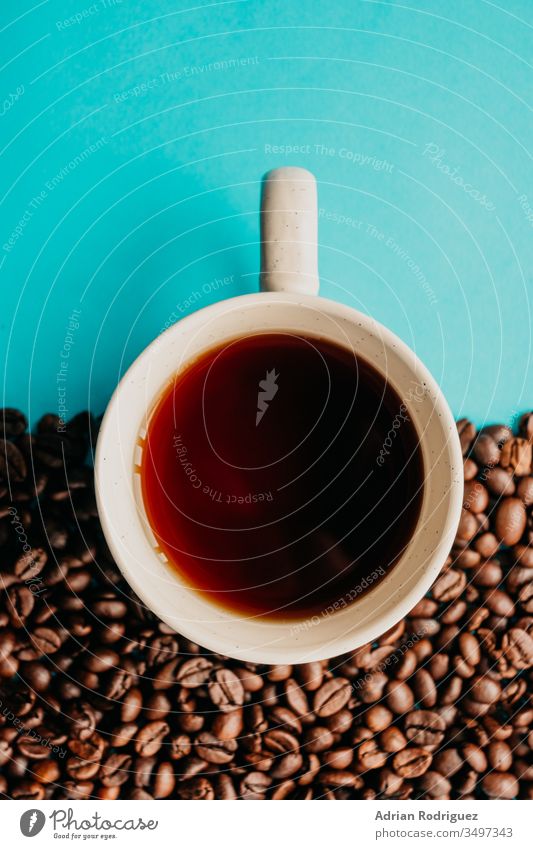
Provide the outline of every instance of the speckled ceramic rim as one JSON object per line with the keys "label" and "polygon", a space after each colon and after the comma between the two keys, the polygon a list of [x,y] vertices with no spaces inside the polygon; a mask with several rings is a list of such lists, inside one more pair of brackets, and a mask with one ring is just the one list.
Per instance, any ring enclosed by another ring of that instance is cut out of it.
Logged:
{"label": "speckled ceramic rim", "polygon": [[[172,628],[208,649],[246,661],[268,663],[298,663],[340,655],[375,639],[402,619],[430,587],[442,567],[453,542],[460,516],[463,488],[462,456],[454,420],[439,387],[414,353],[388,329],[352,308],[312,295],[280,292],[252,294],[220,302],[182,320],[156,339],[131,366],[114,393],[102,423],[95,460],[96,490],[100,517],[107,542],[128,583],[147,606]],[[417,528],[400,560],[384,579],[346,606],[339,599],[339,609],[304,620],[267,620],[241,617],[216,606],[181,582],[175,570],[164,563],[155,549],[136,483],[135,465],[139,458],[139,441],[155,401],[170,380],[195,357],[217,344],[240,336],[273,330],[319,336],[347,345],[385,374],[405,403],[419,435],[425,470],[422,508]],[[413,401],[413,386],[419,387]]]}

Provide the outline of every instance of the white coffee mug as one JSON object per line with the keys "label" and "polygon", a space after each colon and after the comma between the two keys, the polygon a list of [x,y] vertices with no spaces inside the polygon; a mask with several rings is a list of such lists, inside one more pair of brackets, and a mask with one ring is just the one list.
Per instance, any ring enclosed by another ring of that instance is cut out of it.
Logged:
{"label": "white coffee mug", "polygon": [[[95,465],[97,500],[101,522],[110,549],[129,584],[148,608],[179,633],[213,651],[247,661],[265,663],[300,663],[339,655],[374,640],[404,617],[426,592],[442,568],[454,539],[460,516],[463,488],[462,456],[454,419],[438,385],[416,355],[387,328],[352,308],[317,296],[319,284],[317,266],[317,205],[315,177],[304,169],[288,167],[269,172],[263,188],[261,292],[224,300],[188,316],[164,332],[137,359],[120,382],[105,413],[97,445]],[[425,476],[419,522],[399,561],[382,580],[349,603],[343,600],[309,619],[267,619],[231,613],[191,589],[162,557],[147,520],[140,489],[139,463],[148,419],[164,388],[188,363],[215,346],[238,337],[266,331],[321,336],[348,347],[383,373],[402,399],[419,436]]]}

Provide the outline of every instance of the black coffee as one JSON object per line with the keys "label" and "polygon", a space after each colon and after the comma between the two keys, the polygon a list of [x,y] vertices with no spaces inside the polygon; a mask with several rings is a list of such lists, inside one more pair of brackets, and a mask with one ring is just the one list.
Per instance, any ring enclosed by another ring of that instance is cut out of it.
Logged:
{"label": "black coffee", "polygon": [[347,604],[374,585],[394,567],[414,531],[421,507],[423,468],[417,433],[398,394],[377,370],[350,350],[322,339],[279,333],[267,333],[238,339],[209,351],[178,375],[159,400],[149,422],[141,469],[143,496],[149,522],[164,554],[188,584],[226,608],[246,614],[293,618],[318,614],[336,603]]}

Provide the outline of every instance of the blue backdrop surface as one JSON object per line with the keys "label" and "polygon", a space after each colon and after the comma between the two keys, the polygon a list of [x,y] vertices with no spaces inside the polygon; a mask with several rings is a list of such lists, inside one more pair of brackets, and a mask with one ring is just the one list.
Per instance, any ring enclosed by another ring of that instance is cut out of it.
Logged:
{"label": "blue backdrop surface", "polygon": [[295,163],[313,170],[319,183],[321,292],[369,313],[399,334],[431,368],[457,414],[467,414],[479,422],[506,419],[532,402],[531,319],[533,248],[533,175],[532,160],[533,6],[529,0],[506,0],[505,4],[473,0],[391,2],[294,0],[235,0],[198,4],[167,0],[21,1],[1,4],[1,239],[0,243],[2,403],[29,408],[32,420],[45,411],[103,410],[120,376],[144,346],[173,321],[216,300],[256,290],[259,260],[259,193],[261,176],[271,167]]}

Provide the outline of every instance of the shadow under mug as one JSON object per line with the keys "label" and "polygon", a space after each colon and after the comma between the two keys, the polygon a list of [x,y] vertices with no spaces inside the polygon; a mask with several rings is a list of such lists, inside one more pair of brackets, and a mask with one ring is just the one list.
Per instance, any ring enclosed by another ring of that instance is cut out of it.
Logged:
{"label": "shadow under mug", "polygon": [[[463,493],[463,466],[461,449],[453,416],[436,382],[415,354],[386,327],[352,308],[318,296],[317,245],[317,198],[315,178],[305,169],[286,167],[268,173],[263,189],[261,220],[261,292],[232,298],[202,309],[169,328],[141,353],[119,383],[106,410],[98,440],[95,464],[96,490],[99,515],[108,545],[127,581],[146,606],[179,633],[213,651],[246,661],[261,663],[301,663],[336,656],[372,641],[397,623],[421,599],[440,572],[454,540],[460,516]],[[401,398],[418,433],[425,474],[421,510],[416,528],[399,561],[383,579],[350,602],[343,600],[311,618],[271,619],[242,616],[228,611],[193,590],[164,559],[146,517],[140,488],[139,465],[148,419],[164,388],[193,360],[214,347],[246,335],[271,331],[324,337],[349,348],[383,374]]]}

